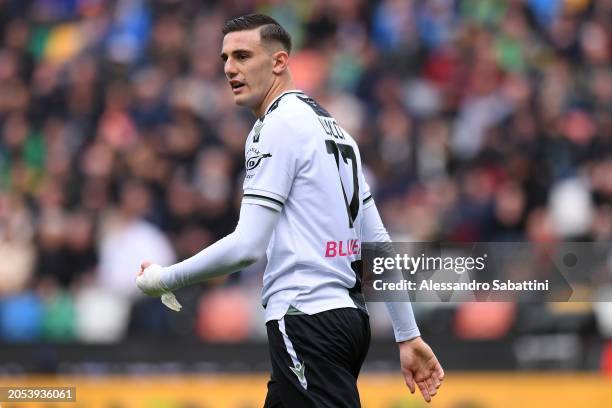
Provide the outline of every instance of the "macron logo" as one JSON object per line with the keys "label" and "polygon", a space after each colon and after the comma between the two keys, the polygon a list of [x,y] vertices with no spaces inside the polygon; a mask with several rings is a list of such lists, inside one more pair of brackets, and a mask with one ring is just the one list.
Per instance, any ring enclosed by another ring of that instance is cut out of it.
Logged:
{"label": "macron logo", "polygon": [[297,377],[301,384],[305,384],[305,365],[299,362],[297,362],[294,367],[289,367],[292,371]]}

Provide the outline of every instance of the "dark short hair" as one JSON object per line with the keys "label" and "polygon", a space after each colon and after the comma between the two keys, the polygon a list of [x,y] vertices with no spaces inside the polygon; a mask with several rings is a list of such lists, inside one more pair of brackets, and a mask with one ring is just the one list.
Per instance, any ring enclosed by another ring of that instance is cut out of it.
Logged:
{"label": "dark short hair", "polygon": [[269,16],[262,14],[250,14],[227,20],[222,29],[223,36],[231,32],[249,30],[261,27],[260,34],[262,41],[275,41],[281,43],[285,50],[290,53],[292,44],[290,35],[276,20]]}

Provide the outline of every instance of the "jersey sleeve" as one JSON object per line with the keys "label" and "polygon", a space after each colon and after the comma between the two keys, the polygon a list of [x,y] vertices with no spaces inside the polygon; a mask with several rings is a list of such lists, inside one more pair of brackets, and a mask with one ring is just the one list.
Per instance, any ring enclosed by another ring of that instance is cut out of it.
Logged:
{"label": "jersey sleeve", "polygon": [[[366,180],[364,175],[363,166],[360,166],[359,174],[360,192],[360,197],[363,211],[369,207],[374,203],[373,197],[370,190],[370,187]],[[359,162],[362,163],[361,159],[361,155],[359,152]]]}
{"label": "jersey sleeve", "polygon": [[244,195],[243,202],[249,204],[257,204],[265,206],[280,212],[284,206],[295,177],[298,157],[296,153],[296,137],[292,133],[290,126],[285,125],[281,119],[273,118],[277,120],[267,120],[256,134],[248,139],[245,151],[245,178],[243,186]]}
{"label": "jersey sleeve", "polygon": [[363,187],[361,197],[362,203],[362,207],[364,210],[370,207],[374,202],[373,197],[370,191],[370,188],[367,182],[363,178]]}

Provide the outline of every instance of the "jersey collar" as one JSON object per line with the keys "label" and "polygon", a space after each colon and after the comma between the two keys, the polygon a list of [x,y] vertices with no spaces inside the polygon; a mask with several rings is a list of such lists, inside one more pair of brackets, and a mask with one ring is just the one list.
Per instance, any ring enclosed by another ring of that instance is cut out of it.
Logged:
{"label": "jersey collar", "polygon": [[292,90],[288,90],[284,92],[279,95],[272,101],[270,103],[267,107],[263,116],[259,118],[259,119],[263,121],[264,117],[278,106],[279,101],[280,102],[281,98],[289,94],[304,94],[302,90],[296,89]]}

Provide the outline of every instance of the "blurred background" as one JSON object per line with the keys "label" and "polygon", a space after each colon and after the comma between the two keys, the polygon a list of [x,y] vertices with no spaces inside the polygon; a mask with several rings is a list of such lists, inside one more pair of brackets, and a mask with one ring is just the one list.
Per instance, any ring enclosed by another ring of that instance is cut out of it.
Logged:
{"label": "blurred background", "polygon": [[[320,102],[359,143],[367,177],[388,230],[396,241],[611,241],[612,233],[612,2],[605,0],[229,0],[0,0],[0,384],[77,384],[77,407],[259,407],[265,395],[268,359],[260,294],[264,261],[231,276],[177,292],[184,309],[177,314],[139,293],[133,281],[144,258],[165,265],[184,259],[231,232],[236,225],[242,190],[244,143],[255,117],[234,105],[219,59],[222,23],[229,18],[256,11],[274,16],[293,35],[292,74],[299,87]],[[413,304],[421,330],[447,370],[448,379],[433,407],[612,406],[612,303],[537,303]],[[409,395],[401,379],[391,326],[383,304],[371,303],[373,342],[360,384],[365,408],[419,407],[424,404]]]}

